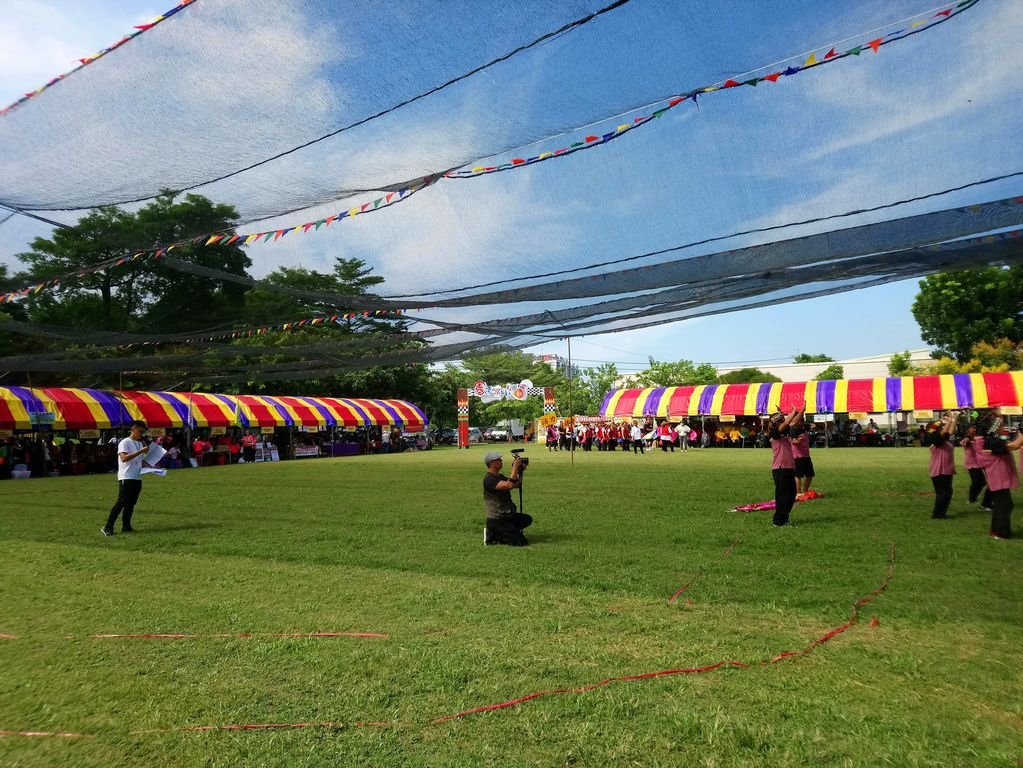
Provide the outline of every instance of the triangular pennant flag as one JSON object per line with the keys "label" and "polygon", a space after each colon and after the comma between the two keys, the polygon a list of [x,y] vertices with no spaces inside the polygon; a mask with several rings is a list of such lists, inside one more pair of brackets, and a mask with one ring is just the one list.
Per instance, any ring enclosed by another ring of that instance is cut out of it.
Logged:
{"label": "triangular pennant flag", "polygon": [[[385,198],[386,203],[390,203],[392,198],[394,195],[393,191],[392,193],[388,193]],[[515,162],[514,159],[513,162]]]}
{"label": "triangular pennant flag", "polygon": [[209,246],[210,245],[215,244],[221,240],[224,239],[224,235],[213,235],[206,241],[205,245]]}
{"label": "triangular pennant flag", "polygon": [[599,140],[599,137],[590,135],[584,138],[584,142],[590,143],[595,142]]}
{"label": "triangular pennant flag", "polygon": [[365,211],[369,208],[371,204],[369,203],[365,203],[367,204],[363,204],[360,208],[360,212],[364,212]]}
{"label": "triangular pennant flag", "polygon": [[761,79],[772,82],[776,82],[782,73],[780,72],[775,72],[768,75]]}
{"label": "triangular pennant flag", "polygon": [[722,88],[729,88],[738,86],[740,83],[732,79],[728,79],[723,85]]}
{"label": "triangular pennant flag", "polygon": [[326,221],[322,219],[317,221],[314,224],[315,229],[318,230],[322,224],[323,225]]}
{"label": "triangular pennant flag", "polygon": [[275,243],[278,239],[284,235],[284,230],[278,230],[274,232],[274,233],[273,239]]}
{"label": "triangular pennant flag", "polygon": [[811,53],[806,61],[803,66],[808,67],[818,64],[814,53]]}
{"label": "triangular pennant flag", "polygon": [[683,102],[687,98],[683,96],[684,97],[677,97],[669,101],[668,106],[670,108],[674,107]]}
{"label": "triangular pennant flag", "polygon": [[332,216],[326,218],[325,221],[326,225],[329,227],[331,223],[333,223],[339,217],[336,215],[330,215]]}
{"label": "triangular pennant flag", "polygon": [[247,245],[251,243],[260,236],[258,235],[260,234],[251,234],[247,236],[246,235],[245,243],[243,243]]}
{"label": "triangular pennant flag", "polygon": [[348,211],[348,213],[349,217],[353,217],[359,213],[359,208],[353,208]]}
{"label": "triangular pennant flag", "polygon": [[859,56],[858,55],[862,52],[863,48],[862,46],[857,46],[847,51],[848,54]]}
{"label": "triangular pennant flag", "polygon": [[868,42],[868,44],[875,53],[878,51],[883,41],[883,38],[879,38]]}
{"label": "triangular pennant flag", "polygon": [[824,57],[825,60],[835,57],[838,55],[834,47],[832,47]]}
{"label": "triangular pennant flag", "polygon": [[755,87],[758,83],[761,80],[758,78],[753,78],[749,80],[744,82],[743,84]]}
{"label": "triangular pennant flag", "polygon": [[934,18],[942,16],[947,17],[951,15],[952,9],[950,8],[939,12],[935,14]]}
{"label": "triangular pennant flag", "polygon": [[786,76],[791,76],[801,71],[801,67],[795,67],[789,66],[782,74]]}
{"label": "triangular pennant flag", "polygon": [[307,233],[309,229],[313,226],[313,222],[310,222],[303,225],[302,224],[303,233]]}
{"label": "triangular pennant flag", "polygon": [[269,241],[271,237],[273,237],[274,233],[272,232],[268,232],[266,233],[260,233],[261,235],[265,235],[263,242],[265,243]]}
{"label": "triangular pennant flag", "polygon": [[231,238],[226,241],[225,245],[229,245],[234,243],[235,242],[240,239],[240,235],[235,234]]}

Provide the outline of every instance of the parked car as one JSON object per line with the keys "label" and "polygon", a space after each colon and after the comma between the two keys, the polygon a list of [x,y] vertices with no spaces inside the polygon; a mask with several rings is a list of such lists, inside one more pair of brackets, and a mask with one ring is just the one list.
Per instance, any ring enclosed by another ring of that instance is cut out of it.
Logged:
{"label": "parked car", "polygon": [[508,440],[508,431],[506,428],[497,427],[490,429],[489,440],[492,441],[499,441],[504,442]]}
{"label": "parked car", "polygon": [[445,429],[436,430],[434,434],[434,443],[441,445],[457,445],[458,439],[457,429],[449,428]]}

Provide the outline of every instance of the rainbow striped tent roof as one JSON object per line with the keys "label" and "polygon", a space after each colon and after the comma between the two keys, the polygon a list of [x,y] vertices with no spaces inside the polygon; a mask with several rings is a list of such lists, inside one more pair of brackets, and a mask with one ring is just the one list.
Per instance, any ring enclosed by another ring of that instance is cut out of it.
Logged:
{"label": "rainbow striped tent roof", "polygon": [[889,412],[959,408],[991,408],[1003,406],[1019,406],[1023,401],[1023,371],[1000,373],[956,374],[951,375],[778,383],[709,385],[611,390],[605,397],[599,413],[604,419],[653,417],[670,418],[706,415],[754,416],[799,407],[805,402],[810,413]]}
{"label": "rainbow striped tent roof", "polygon": [[297,397],[289,396],[224,395],[193,392],[104,391],[91,389],[0,387],[0,429],[31,430],[30,413],[52,413],[54,417],[52,428],[57,430],[106,429],[125,428],[132,420],[141,419],[151,427],[173,428],[238,426],[245,427],[318,427],[399,426],[415,431],[425,428],[428,420],[416,405],[400,400]]}

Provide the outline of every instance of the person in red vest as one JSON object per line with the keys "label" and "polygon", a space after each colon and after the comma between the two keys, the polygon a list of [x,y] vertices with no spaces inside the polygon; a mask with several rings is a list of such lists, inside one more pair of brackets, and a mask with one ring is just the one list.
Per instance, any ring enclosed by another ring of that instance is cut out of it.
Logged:
{"label": "person in red vest", "polygon": [[255,451],[257,443],[257,438],[247,429],[241,441],[242,449],[242,457],[245,463],[253,463],[255,460]]}
{"label": "person in red vest", "polygon": [[667,452],[670,446],[672,452],[674,452],[674,435],[669,421],[666,418],[657,428],[658,435],[662,452]]}

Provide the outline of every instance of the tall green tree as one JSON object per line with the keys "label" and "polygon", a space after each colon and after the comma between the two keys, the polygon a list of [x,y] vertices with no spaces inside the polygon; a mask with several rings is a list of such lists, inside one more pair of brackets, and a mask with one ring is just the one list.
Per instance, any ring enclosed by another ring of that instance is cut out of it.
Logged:
{"label": "tall green tree", "polygon": [[772,374],[764,372],[757,368],[753,367],[748,367],[729,372],[719,377],[718,382],[723,384],[756,383],[781,382],[780,378]]}
{"label": "tall green tree", "polygon": [[816,380],[839,380],[844,379],[844,369],[842,365],[834,364],[823,369],[819,374],[813,378]]}
{"label": "tall green tree", "polygon": [[605,363],[598,366],[584,369],[575,383],[574,409],[578,415],[596,416],[606,394],[615,388],[615,384],[619,377],[615,363]]}
{"label": "tall green tree", "polygon": [[835,359],[825,354],[815,354],[801,353],[794,356],[793,362],[797,364],[807,363],[834,362]]}
{"label": "tall green tree", "polygon": [[689,360],[680,360],[676,362],[659,362],[650,357],[649,361],[650,367],[638,375],[635,380],[636,386],[649,387],[659,387],[710,384],[717,382],[717,372],[714,366],[707,363],[695,364]]}
{"label": "tall green tree", "polygon": [[[174,271],[157,261],[129,261],[69,280],[24,301],[31,321],[110,331],[146,331],[163,333],[211,326],[237,318],[246,288]],[[232,232],[237,215],[232,206],[216,203],[193,193],[180,200],[165,193],[134,214],[114,207],[102,207],[88,214],[71,227],[56,229],[50,238],[35,238],[29,251],[17,256],[27,268],[18,278],[29,283],[91,267],[152,247],[170,244],[207,232]],[[242,275],[252,262],[238,245],[206,247],[198,244],[178,246],[173,252],[174,258]]]}
{"label": "tall green tree", "polygon": [[912,312],[920,327],[922,338],[936,348],[937,354],[950,357],[962,362],[970,359],[972,346],[979,342],[993,342],[1000,338],[1006,338],[1012,343],[1023,341],[1023,266],[993,267],[931,275],[920,281],[920,289],[912,305]]}

